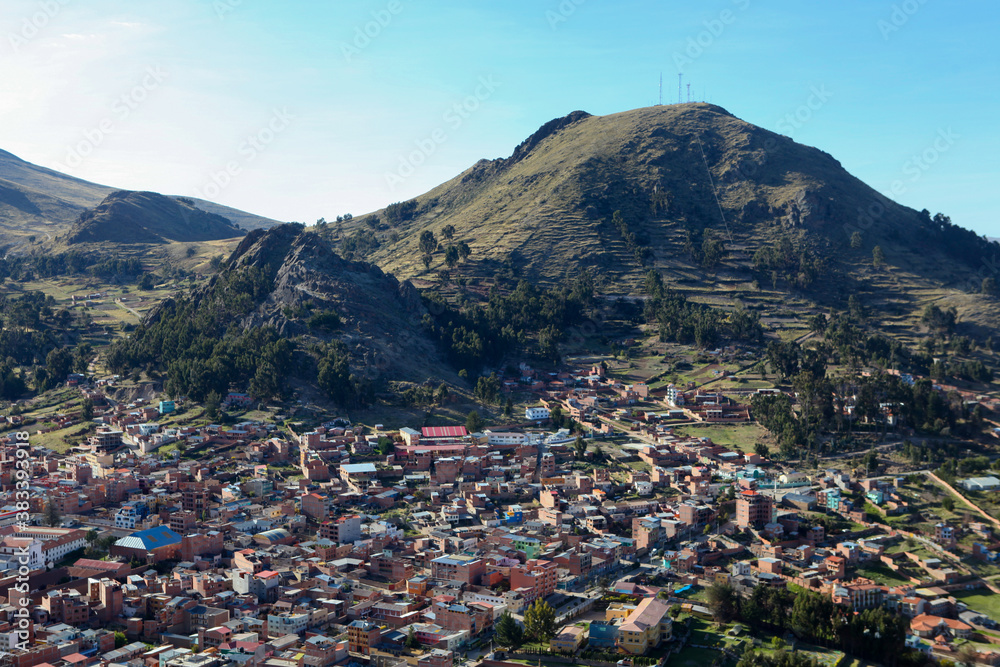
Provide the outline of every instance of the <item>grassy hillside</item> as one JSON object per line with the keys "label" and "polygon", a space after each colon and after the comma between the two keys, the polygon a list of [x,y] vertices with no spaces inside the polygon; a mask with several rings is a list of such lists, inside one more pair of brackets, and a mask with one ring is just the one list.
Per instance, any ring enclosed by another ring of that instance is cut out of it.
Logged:
{"label": "grassy hillside", "polygon": [[[93,183],[29,163],[5,151],[0,150],[0,243],[16,250],[30,247],[29,237],[34,237],[37,242],[47,241],[56,236],[63,235],[84,211],[98,206],[115,188]],[[203,200],[192,200],[195,207],[210,214],[226,217],[246,230],[271,227],[279,222]]]}
{"label": "grassy hillside", "polygon": [[[777,315],[783,307],[797,312],[846,308],[849,295],[855,294],[890,327],[911,328],[928,302],[957,307],[961,321],[981,331],[1000,325],[997,300],[970,293],[979,288],[975,273],[995,246],[937,216],[899,206],[851,175],[829,154],[744,122],[720,107],[706,104],[683,104],[645,108],[599,117],[577,112],[546,124],[504,159],[482,160],[453,179],[419,197],[349,221],[338,232],[342,252],[371,261],[418,286],[447,285],[457,280],[485,292],[498,276],[547,284],[563,283],[591,268],[601,292],[637,294],[646,271],[653,269],[690,298],[719,305],[748,304]],[[449,245],[469,250],[460,257]]]}

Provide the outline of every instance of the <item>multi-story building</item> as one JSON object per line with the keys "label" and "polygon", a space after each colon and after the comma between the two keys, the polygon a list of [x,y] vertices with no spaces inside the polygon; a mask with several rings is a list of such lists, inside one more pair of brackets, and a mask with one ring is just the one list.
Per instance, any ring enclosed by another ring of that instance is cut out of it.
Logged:
{"label": "multi-story building", "polygon": [[551,413],[550,412],[549,408],[543,407],[528,407],[525,411],[525,416],[528,421],[540,421],[549,419]]}
{"label": "multi-story building", "polygon": [[660,545],[663,537],[663,532],[661,526],[660,519],[653,517],[634,517],[632,520],[632,537],[635,541],[635,547],[637,551],[641,553],[647,551]]}
{"label": "multi-story building", "polygon": [[739,493],[736,502],[736,515],[737,525],[741,528],[760,527],[772,522],[773,508],[773,502],[771,498],[754,490],[744,490]]}
{"label": "multi-story building", "polygon": [[478,584],[486,569],[486,563],[481,559],[473,556],[455,555],[441,556],[431,561],[432,577],[443,580],[456,581],[468,584]]}
{"label": "multi-story building", "polygon": [[267,620],[268,638],[276,638],[291,634],[298,634],[302,632],[307,628],[310,617],[309,613],[299,612],[284,612],[277,614],[268,614]]}
{"label": "multi-story building", "polygon": [[131,501],[122,505],[115,514],[115,527],[125,529],[134,530],[137,524],[140,524],[147,514],[145,502],[137,501]]}
{"label": "multi-story building", "polygon": [[649,650],[672,638],[672,620],[669,615],[670,605],[656,598],[645,598],[628,616],[619,628],[618,633],[618,647],[628,653],[635,655],[643,655]]}
{"label": "multi-story building", "polygon": [[363,620],[356,620],[348,625],[348,651],[365,655],[370,655],[373,648],[378,645],[381,635],[380,627],[371,621]]}
{"label": "multi-story building", "polygon": [[211,498],[211,494],[204,484],[196,482],[188,482],[183,485],[182,492],[182,508],[186,511],[190,511],[195,512],[199,517],[207,509]]}
{"label": "multi-story building", "polygon": [[324,522],[320,527],[319,534],[321,538],[330,540],[339,544],[352,544],[362,538],[361,526],[363,521],[359,515],[349,515],[333,520]]}
{"label": "multi-story building", "polygon": [[553,593],[556,587],[556,563],[548,560],[529,559],[525,564],[510,567],[510,576],[511,590],[520,591],[524,597],[525,604],[529,604],[536,599],[543,598]]}
{"label": "multi-story building", "polygon": [[331,499],[327,496],[313,492],[302,496],[301,499],[301,507],[302,513],[306,516],[320,521],[324,520],[329,516],[332,504]]}
{"label": "multi-story building", "polygon": [[194,511],[183,511],[174,512],[169,515],[169,525],[170,529],[182,535],[186,535],[196,529],[198,518]]}

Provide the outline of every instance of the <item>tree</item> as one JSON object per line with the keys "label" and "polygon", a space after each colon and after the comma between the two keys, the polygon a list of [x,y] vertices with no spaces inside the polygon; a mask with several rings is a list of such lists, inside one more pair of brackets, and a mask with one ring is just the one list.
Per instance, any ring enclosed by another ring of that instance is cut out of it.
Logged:
{"label": "tree", "polygon": [[421,259],[425,267],[425,269],[429,269],[432,260],[432,256],[428,253],[422,255]]}
{"label": "tree", "polygon": [[574,442],[575,455],[578,460],[583,460],[585,457],[587,446],[582,436],[577,436],[575,443]]}
{"label": "tree", "polygon": [[394,450],[394,445],[391,438],[384,436],[380,436],[377,442],[376,449],[380,455],[385,456],[393,452]]}
{"label": "tree", "polygon": [[756,454],[762,458],[767,458],[770,453],[769,449],[766,444],[760,443],[756,443],[754,446],[754,450]]}
{"label": "tree", "polygon": [[956,657],[956,661],[964,667],[974,667],[977,663],[979,659],[979,654],[975,647],[971,644],[967,643],[961,646],[958,651]]}
{"label": "tree", "polygon": [[424,230],[419,237],[419,248],[423,254],[428,255],[434,252],[437,247],[437,241],[432,231],[428,230]]}
{"label": "tree", "polygon": [[445,252],[445,261],[448,267],[452,268],[459,263],[460,257],[459,252],[457,247],[453,245],[449,245]]}
{"label": "tree", "polygon": [[89,421],[93,419],[94,413],[94,405],[93,400],[88,397],[84,401],[82,405],[81,416],[82,420]]}
{"label": "tree", "polygon": [[466,421],[466,428],[471,433],[475,433],[480,432],[484,425],[481,417],[477,411],[473,410],[468,413]]}
{"label": "tree", "polygon": [[120,631],[115,631],[114,634],[115,648],[120,648],[128,643],[128,639],[124,633]]}
{"label": "tree", "polygon": [[997,285],[996,280],[992,277],[987,277],[982,280],[981,287],[981,293],[985,295],[997,295]]}
{"label": "tree", "polygon": [[522,644],[524,637],[524,631],[516,622],[508,611],[504,611],[495,626],[495,639],[498,644],[507,648],[516,648]]}
{"label": "tree", "polygon": [[61,515],[52,498],[49,498],[44,511],[44,520],[46,524],[51,527],[58,526],[61,520]]}
{"label": "tree", "polygon": [[555,635],[555,611],[544,599],[536,599],[529,607],[524,615],[525,633],[537,642],[546,642]]}
{"label": "tree", "polygon": [[953,511],[955,506],[954,499],[950,496],[946,496],[942,501],[942,506],[946,511],[951,512]]}
{"label": "tree", "polygon": [[737,617],[738,601],[736,592],[731,585],[723,583],[716,582],[709,587],[706,592],[709,609],[711,609],[717,622],[728,622]]}
{"label": "tree", "polygon": [[415,634],[415,628],[411,624],[406,640],[406,647],[412,649],[419,648],[420,643]]}
{"label": "tree", "polygon": [[873,248],[873,265],[876,269],[881,267],[884,263],[885,259],[885,256],[881,246],[877,245]]}
{"label": "tree", "polygon": [[221,398],[218,392],[212,391],[206,395],[204,402],[204,410],[209,419],[214,420],[218,415],[221,402]]}
{"label": "tree", "polygon": [[504,410],[504,417],[508,418],[512,417],[513,413],[513,403],[512,398],[508,397],[505,403]]}
{"label": "tree", "polygon": [[862,245],[862,236],[860,232],[856,231],[850,236],[850,245],[852,249],[859,249]]}
{"label": "tree", "polygon": [[446,239],[451,240],[454,236],[456,231],[454,225],[448,224],[441,230]]}

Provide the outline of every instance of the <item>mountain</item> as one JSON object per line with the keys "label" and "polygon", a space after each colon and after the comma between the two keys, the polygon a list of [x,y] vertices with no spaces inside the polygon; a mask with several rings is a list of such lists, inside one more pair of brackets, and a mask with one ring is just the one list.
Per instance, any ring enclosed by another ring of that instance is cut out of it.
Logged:
{"label": "mountain", "polygon": [[391,370],[389,375],[397,379],[425,380],[427,364],[444,366],[435,345],[425,337],[420,324],[425,311],[417,290],[408,282],[402,282],[373,264],[345,260],[319,235],[304,231],[300,226],[288,224],[266,231],[252,231],[240,244],[226,263],[224,272],[231,274],[245,268],[265,266],[275,267],[272,287],[258,305],[239,322],[240,326],[267,325],[275,327],[283,336],[312,335],[323,326],[316,326],[314,315],[333,311],[342,322],[335,327],[337,340],[345,343],[361,373],[373,376]]}
{"label": "mountain", "polygon": [[[879,245],[884,264],[906,280],[963,288],[978,269],[986,241],[939,218],[896,204],[847,172],[831,155],[748,123],[709,103],[648,107],[601,117],[578,111],[545,124],[506,158],[480,161],[461,174],[421,196],[354,219],[344,230],[345,246],[402,278],[439,282],[448,245],[465,242],[472,252],[468,261],[458,263],[452,273],[487,281],[504,267],[529,280],[558,284],[588,268],[605,279],[608,291],[637,291],[646,271],[652,268],[679,282],[767,280],[774,269],[796,282],[802,272],[813,290],[836,292],[844,299]],[[428,230],[441,245],[430,256],[430,270],[425,268],[419,239]],[[807,272],[799,271],[803,253],[810,258]],[[833,272],[850,279],[819,281]],[[772,248],[781,256],[767,260]],[[454,228],[452,240],[444,234]]]}
{"label": "mountain", "polygon": [[189,242],[210,241],[244,236],[245,232],[234,225],[229,219],[196,208],[192,200],[167,197],[159,194],[147,192],[116,191],[111,193],[96,207],[83,212],[71,229],[66,238],[68,243],[97,243],[104,242],[127,243],[164,243],[172,241]]}
{"label": "mountain", "polygon": [[[115,188],[93,183],[29,163],[8,152],[0,150],[0,244],[19,244],[28,236],[35,236],[41,239],[65,234],[82,213],[101,204],[109,194],[116,192]],[[280,223],[273,220],[202,200],[191,199],[195,207],[209,213],[227,218],[244,229],[266,228]]]}
{"label": "mountain", "polygon": [[116,343],[108,355],[109,367],[121,370],[151,364],[164,368],[174,384],[171,390],[183,395],[202,396],[215,386],[221,393],[233,386],[249,387],[256,396],[269,396],[291,388],[310,401],[332,398],[342,407],[368,403],[379,381],[459,381],[421,325],[427,312],[416,289],[409,282],[401,282],[374,265],[342,259],[324,237],[297,224],[283,224],[267,230],[253,230],[244,237],[216,275],[188,295],[161,303],[133,335]]}

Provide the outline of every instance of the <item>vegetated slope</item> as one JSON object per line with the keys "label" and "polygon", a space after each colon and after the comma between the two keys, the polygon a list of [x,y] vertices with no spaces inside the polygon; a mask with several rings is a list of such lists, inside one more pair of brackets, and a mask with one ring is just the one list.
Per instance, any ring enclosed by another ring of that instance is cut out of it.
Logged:
{"label": "vegetated slope", "polygon": [[245,233],[226,218],[199,210],[190,200],[173,198],[150,192],[116,191],[107,196],[100,205],[81,214],[66,238],[68,243],[96,243],[105,242],[128,243],[164,243],[170,241],[192,242],[217,240],[241,236]]}
{"label": "vegetated slope", "polygon": [[[27,162],[8,152],[0,150],[0,244],[21,243],[29,236],[42,237],[64,235],[83,212],[100,204],[115,188],[93,183]],[[244,229],[266,228],[280,223],[273,220],[202,200],[192,199],[195,206],[203,211],[228,218]]]}
{"label": "vegetated slope", "polygon": [[[977,266],[984,242],[973,234],[892,202],[847,172],[831,155],[742,121],[720,107],[707,104],[684,104],[644,108],[601,117],[578,111],[548,123],[515,149],[510,158],[480,161],[464,173],[408,203],[355,219],[346,233],[364,234],[374,227],[378,245],[369,258],[401,277],[436,279],[434,271],[443,267],[447,244],[464,240],[471,248],[471,261],[457,264],[458,272],[486,277],[504,263],[516,265],[527,278],[558,282],[588,267],[611,279],[616,290],[636,288],[647,268],[660,268],[670,277],[704,278],[699,253],[706,236],[722,241],[726,249],[717,267],[748,279],[756,251],[788,238],[796,255],[807,250],[831,268],[852,274],[854,267],[871,264],[874,246],[880,245],[888,265],[902,269],[906,280],[924,279],[940,284],[964,285]],[[430,271],[426,271],[419,236],[428,230],[445,246],[432,253]],[[442,235],[448,226],[454,226],[453,242]],[[861,245],[851,248],[853,232],[859,232]]]}
{"label": "vegetated slope", "polygon": [[345,407],[369,402],[381,379],[423,381],[430,377],[457,382],[457,376],[447,369],[436,345],[425,335],[421,321],[426,312],[416,289],[370,264],[343,260],[322,237],[296,224],[284,224],[266,231],[257,229],[247,235],[209,283],[193,291],[188,297],[164,303],[130,338],[114,345],[108,355],[109,367],[122,370],[155,364],[175,379],[173,391],[203,397],[209,390],[249,389],[258,398],[268,398],[291,389],[301,390],[306,398],[315,398],[324,393]]}

